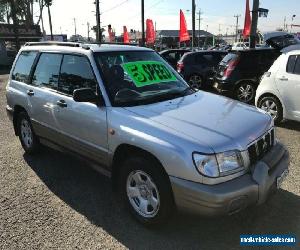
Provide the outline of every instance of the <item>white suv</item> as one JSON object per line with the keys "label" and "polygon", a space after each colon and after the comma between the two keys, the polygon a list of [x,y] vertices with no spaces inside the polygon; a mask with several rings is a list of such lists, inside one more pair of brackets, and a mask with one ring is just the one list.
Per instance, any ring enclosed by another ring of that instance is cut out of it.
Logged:
{"label": "white suv", "polygon": [[300,91],[300,50],[294,50],[283,54],[274,62],[274,63],[268,72],[265,73],[257,90],[255,102],[256,106],[268,112],[273,118],[276,124],[284,119],[300,121],[300,97],[299,99]]}

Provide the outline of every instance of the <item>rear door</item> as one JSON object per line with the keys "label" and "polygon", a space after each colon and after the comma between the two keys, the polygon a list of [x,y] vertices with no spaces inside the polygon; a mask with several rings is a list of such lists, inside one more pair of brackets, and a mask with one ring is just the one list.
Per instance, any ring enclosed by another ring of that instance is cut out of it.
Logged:
{"label": "rear door", "polygon": [[35,131],[39,136],[49,139],[53,139],[53,133],[57,130],[57,126],[54,114],[56,109],[55,96],[58,86],[59,72],[62,59],[62,55],[55,53],[41,53],[36,66],[33,72],[31,86],[29,90],[33,112],[31,117]]}
{"label": "rear door", "polygon": [[30,77],[33,65],[37,57],[38,53],[37,51],[23,51],[19,55],[12,72],[9,84],[7,90],[7,103],[12,109],[17,105],[24,107],[28,113],[29,117],[32,117],[33,113],[32,97],[30,91],[32,88],[30,85]]}
{"label": "rear door", "polygon": [[55,95],[55,103],[57,107],[55,112],[55,116],[60,134],[60,140],[63,145],[71,150],[84,156],[105,166],[108,165],[108,159],[107,155],[108,151],[107,136],[106,107],[100,107],[93,103],[81,102],[75,102],[72,97],[74,90],[82,88],[90,88],[99,94],[99,87],[88,58],[86,56],[67,54],[69,55],[64,55],[61,67],[58,91]]}
{"label": "rear door", "polygon": [[283,66],[278,70],[276,77],[276,83],[279,91],[281,95],[283,101],[286,108],[287,115],[289,119],[294,119],[300,121],[300,97],[299,99],[300,93],[300,55],[290,55],[284,62]]}

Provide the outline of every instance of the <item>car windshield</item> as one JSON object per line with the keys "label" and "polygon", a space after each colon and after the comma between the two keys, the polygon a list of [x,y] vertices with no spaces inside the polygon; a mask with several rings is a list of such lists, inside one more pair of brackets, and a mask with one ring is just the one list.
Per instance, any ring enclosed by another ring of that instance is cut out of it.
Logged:
{"label": "car windshield", "polygon": [[103,78],[105,86],[111,102],[113,106],[134,106],[148,104],[172,99],[194,93],[195,91],[188,86],[182,79],[158,54],[153,51],[120,51],[116,52],[103,52],[95,53],[95,58],[98,66]]}

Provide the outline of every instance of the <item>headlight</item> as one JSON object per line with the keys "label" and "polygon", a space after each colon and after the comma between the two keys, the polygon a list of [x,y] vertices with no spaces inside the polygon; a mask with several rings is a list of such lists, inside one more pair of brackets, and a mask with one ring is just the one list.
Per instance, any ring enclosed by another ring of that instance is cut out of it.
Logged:
{"label": "headlight", "polygon": [[218,177],[219,175],[218,162],[217,164],[216,156],[214,155],[203,155],[198,153],[194,153],[193,156],[194,163],[198,171],[202,174],[209,177]]}
{"label": "headlight", "polygon": [[237,151],[229,151],[227,152],[221,153],[214,155],[207,155],[196,153],[193,154],[193,159],[197,170],[202,174],[208,177],[217,177],[229,175],[240,171],[244,170],[244,166],[241,154]]}
{"label": "headlight", "polygon": [[221,176],[225,176],[233,173],[238,172],[244,169],[242,158],[240,153],[236,151],[230,151],[222,153],[216,155],[218,164],[219,165],[220,175]]}

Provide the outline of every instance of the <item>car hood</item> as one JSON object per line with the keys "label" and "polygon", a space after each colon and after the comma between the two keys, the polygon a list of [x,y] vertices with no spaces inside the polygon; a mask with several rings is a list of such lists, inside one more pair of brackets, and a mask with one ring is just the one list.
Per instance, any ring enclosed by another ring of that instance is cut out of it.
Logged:
{"label": "car hood", "polygon": [[215,153],[230,150],[246,150],[249,144],[262,135],[272,126],[272,120],[270,116],[252,106],[224,97],[202,91],[198,91],[197,93],[172,100],[153,104],[131,107],[126,107],[125,109],[132,112],[136,115],[144,118],[149,119],[153,122],[153,127],[157,123],[166,127],[168,131],[174,130],[180,133],[184,137],[192,138],[197,141],[203,146],[210,147]]}

